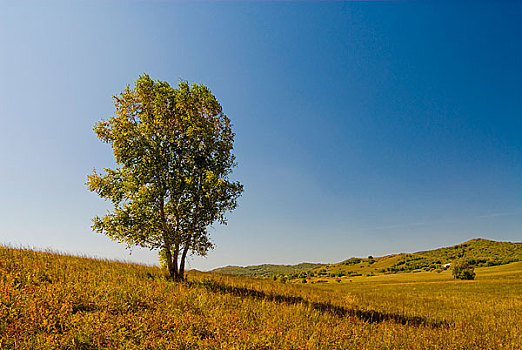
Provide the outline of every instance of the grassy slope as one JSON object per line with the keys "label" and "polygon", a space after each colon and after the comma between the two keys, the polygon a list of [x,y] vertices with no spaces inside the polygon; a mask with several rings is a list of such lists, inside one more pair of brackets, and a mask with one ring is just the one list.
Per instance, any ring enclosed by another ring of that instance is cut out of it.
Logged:
{"label": "grassy slope", "polygon": [[167,282],[158,268],[0,247],[0,349],[386,349],[520,349],[522,342],[520,311],[522,307],[522,262],[501,266],[478,268],[476,281],[454,281],[449,272],[385,275],[318,284],[282,283],[269,280],[191,272],[186,283]]}
{"label": "grassy slope", "polygon": [[522,243],[498,242],[482,239],[474,239],[458,245],[427,251],[422,251],[410,254],[403,253],[369,259],[365,258],[352,258],[336,264],[318,264],[308,268],[306,264],[294,265],[266,265],[242,267],[225,267],[212,271],[216,273],[247,276],[261,276],[284,275],[288,278],[311,278],[312,282],[326,278],[363,276],[387,273],[421,271],[442,270],[444,264],[451,263],[457,259],[463,258],[470,261],[474,266],[494,266],[522,260]]}
{"label": "grassy slope", "polygon": [[215,269],[211,272],[217,273],[240,276],[249,276],[253,277],[258,276],[267,276],[271,275],[299,273],[308,271],[319,266],[322,266],[323,264],[306,263],[302,263],[297,265],[281,265],[267,264],[252,266],[243,267],[239,266],[228,266],[220,268]]}

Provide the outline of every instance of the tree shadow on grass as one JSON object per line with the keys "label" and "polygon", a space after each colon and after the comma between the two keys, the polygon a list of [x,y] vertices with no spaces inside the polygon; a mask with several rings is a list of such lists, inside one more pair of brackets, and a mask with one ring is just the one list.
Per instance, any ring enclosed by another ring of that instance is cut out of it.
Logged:
{"label": "tree shadow on grass", "polygon": [[290,304],[301,304],[323,313],[328,313],[338,317],[354,317],[369,323],[379,323],[389,321],[402,325],[417,326],[423,326],[433,328],[449,327],[449,323],[445,321],[430,320],[420,316],[408,316],[394,313],[390,313],[373,310],[362,310],[344,307],[326,302],[316,302],[310,301],[298,296],[293,296],[268,293],[250,288],[232,286],[209,280],[199,281],[187,281],[188,284],[194,286],[201,286],[213,292],[243,297],[247,297],[262,300]]}

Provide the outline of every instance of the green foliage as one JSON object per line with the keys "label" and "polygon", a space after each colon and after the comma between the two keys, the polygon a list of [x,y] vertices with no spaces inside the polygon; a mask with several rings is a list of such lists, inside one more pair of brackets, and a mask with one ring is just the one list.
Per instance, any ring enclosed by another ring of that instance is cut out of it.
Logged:
{"label": "green foliage", "polygon": [[426,251],[415,253],[429,259],[446,263],[463,258],[471,262],[472,265],[479,266],[494,266],[522,260],[522,243],[499,242],[483,239],[474,239],[469,241],[452,247],[442,248],[430,251]]}
{"label": "green foliage", "polygon": [[522,260],[522,243],[500,242],[496,242],[483,239],[475,239],[468,242],[461,244],[455,246],[428,251],[423,251],[412,254],[402,254],[398,262],[381,270],[386,273],[411,272],[415,270],[434,271],[438,269],[445,269],[444,265],[464,258],[469,264],[477,267],[502,265]]}
{"label": "green foliage", "polygon": [[313,275],[312,269],[322,265],[321,264],[307,263],[302,263],[295,265],[278,265],[268,264],[244,267],[238,266],[228,266],[215,269],[211,271],[216,273],[239,276],[262,277],[269,277],[272,275],[284,274],[289,276],[293,274],[297,274],[296,277],[302,276],[301,273],[309,274]]}
{"label": "green foliage", "polygon": [[163,251],[163,260],[167,265],[171,276],[182,280],[187,253],[204,255],[213,247],[206,228],[214,222],[226,223],[225,213],[235,208],[237,199],[243,190],[240,183],[230,181],[228,177],[236,163],[232,152],[234,136],[230,121],[209,89],[203,85],[190,85],[182,80],[176,88],[172,88],[167,82],[155,81],[144,75],[139,77],[133,89],[128,87],[114,98],[116,115],[95,125],[94,130],[97,136],[112,147],[117,165],[116,169],[105,169],[104,175],[94,171],[87,179],[88,189],[113,203],[114,211],[102,217],[94,218],[93,229],[129,246],[135,245]]}
{"label": "green foliage", "polygon": [[453,265],[453,270],[452,274],[455,279],[468,280],[474,280],[475,276],[474,268],[465,260],[464,259],[456,261]]}
{"label": "green foliage", "polygon": [[353,257],[343,262],[344,265],[350,265],[359,264],[361,261],[361,259]]}
{"label": "green foliage", "polygon": [[166,251],[163,249],[161,249],[158,254],[158,258],[160,266],[160,268],[165,269],[163,270],[168,270],[168,266],[167,257]]}

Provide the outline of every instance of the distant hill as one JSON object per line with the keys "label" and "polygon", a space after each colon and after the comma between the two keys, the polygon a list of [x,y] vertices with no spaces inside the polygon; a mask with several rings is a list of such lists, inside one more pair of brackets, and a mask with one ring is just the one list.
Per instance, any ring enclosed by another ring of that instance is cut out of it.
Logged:
{"label": "distant hill", "polygon": [[408,261],[418,261],[417,265],[427,266],[432,264],[449,263],[457,259],[465,259],[471,264],[478,267],[487,266],[503,265],[513,262],[522,260],[522,243],[499,242],[483,239],[473,239],[469,241],[455,246],[426,251],[418,252],[409,256],[402,260],[404,265],[408,265]]}
{"label": "distant hill", "polygon": [[242,267],[240,266],[228,266],[215,269],[210,272],[216,273],[240,276],[249,276],[253,277],[258,276],[285,275],[296,273],[306,272],[325,264],[307,263],[301,263],[297,265],[280,265],[268,264],[253,266]]}
{"label": "distant hill", "polygon": [[[360,263],[359,268],[370,274],[425,271],[429,271],[445,269],[454,261],[458,259],[465,259],[472,265],[477,267],[501,265],[522,260],[522,243],[499,242],[483,239],[473,239],[471,240],[454,246],[435,249],[435,250],[424,251],[408,254],[404,253],[387,256],[375,259],[375,264],[371,264],[371,268],[364,268]],[[339,264],[330,265],[330,269],[339,269]]]}
{"label": "distant hill", "polygon": [[499,242],[483,239],[474,239],[454,246],[419,252],[394,254],[382,257],[353,258],[334,264],[320,264],[304,263],[296,265],[275,265],[269,264],[243,267],[235,266],[229,266],[216,269],[211,272],[215,273],[244,276],[285,276],[285,278],[307,278],[369,276],[380,274],[426,271],[440,271],[446,269],[457,259],[465,259],[471,264],[477,267],[501,265],[517,261],[522,261],[522,243]]}

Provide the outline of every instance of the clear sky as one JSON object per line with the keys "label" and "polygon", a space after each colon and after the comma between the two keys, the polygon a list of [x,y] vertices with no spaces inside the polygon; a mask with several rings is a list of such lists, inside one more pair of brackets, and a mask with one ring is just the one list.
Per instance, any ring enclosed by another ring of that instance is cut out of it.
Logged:
{"label": "clear sky", "polygon": [[263,263],[337,262],[350,257],[417,251],[455,244],[477,237],[510,241],[522,241],[522,1],[465,2],[263,2],[87,1],[37,2],[0,0],[0,243],[150,263],[157,263],[156,253],[135,248],[130,256],[123,246],[91,231],[91,217],[104,214],[110,206],[85,188],[86,177],[94,169],[114,166],[111,148],[97,139],[91,129],[96,122],[113,114],[112,97],[143,73],[175,85],[180,78],[209,86],[234,124],[238,165],[232,176],[246,185],[237,210],[229,216],[229,226],[216,226],[210,230],[216,249],[205,258],[190,258],[190,267],[204,270],[225,265],[249,265]]}

